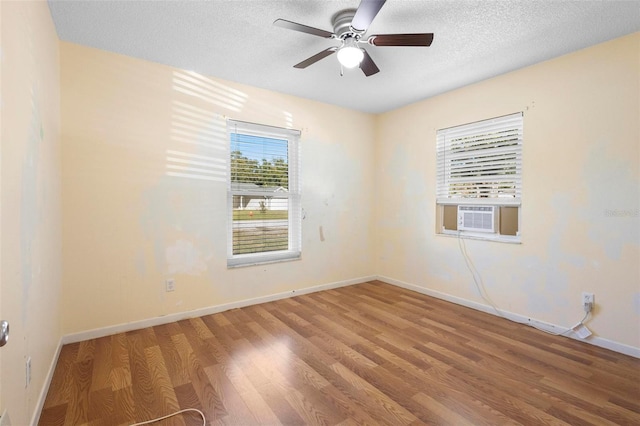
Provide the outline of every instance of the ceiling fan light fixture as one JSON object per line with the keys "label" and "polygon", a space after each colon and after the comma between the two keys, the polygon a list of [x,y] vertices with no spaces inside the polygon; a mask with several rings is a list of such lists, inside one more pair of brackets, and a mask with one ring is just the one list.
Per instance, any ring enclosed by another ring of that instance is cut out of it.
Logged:
{"label": "ceiling fan light fixture", "polygon": [[343,46],[341,46],[337,52],[337,57],[342,66],[346,68],[354,68],[358,66],[362,61],[364,57],[364,53],[358,46],[357,48],[357,43],[354,39],[349,37],[344,40]]}

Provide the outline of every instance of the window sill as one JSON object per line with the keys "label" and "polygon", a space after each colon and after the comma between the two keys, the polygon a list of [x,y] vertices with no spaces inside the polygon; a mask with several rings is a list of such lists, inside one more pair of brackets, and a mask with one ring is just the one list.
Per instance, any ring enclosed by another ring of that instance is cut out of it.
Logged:
{"label": "window sill", "polygon": [[266,264],[283,262],[301,260],[301,252],[293,252],[285,251],[281,252],[262,254],[241,255],[230,258],[227,261],[227,268],[231,269],[254,266],[262,265]]}
{"label": "window sill", "polygon": [[435,234],[439,236],[468,239],[488,241],[505,243],[514,244],[521,244],[521,237],[519,236],[504,235],[494,234],[487,234],[475,232],[461,232],[449,230],[444,230],[443,232]]}

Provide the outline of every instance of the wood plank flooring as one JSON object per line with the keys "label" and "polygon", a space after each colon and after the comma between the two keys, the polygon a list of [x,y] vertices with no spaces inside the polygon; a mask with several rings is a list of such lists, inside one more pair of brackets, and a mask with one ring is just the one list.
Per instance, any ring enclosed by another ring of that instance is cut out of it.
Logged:
{"label": "wood plank flooring", "polygon": [[[373,424],[391,425],[446,424],[460,425],[545,424],[595,425],[640,424],[640,360],[562,337],[552,336],[519,324],[376,281],[367,283],[306,295],[68,345],[62,349],[39,423],[43,425],[124,425],[159,417],[188,407],[204,411],[208,424],[245,425],[338,425]],[[158,423],[164,425],[200,425],[198,413],[187,413]]]}

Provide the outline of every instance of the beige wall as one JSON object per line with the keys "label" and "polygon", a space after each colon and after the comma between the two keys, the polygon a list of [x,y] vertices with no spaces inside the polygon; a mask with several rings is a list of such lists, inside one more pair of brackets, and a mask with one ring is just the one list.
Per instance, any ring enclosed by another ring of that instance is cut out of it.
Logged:
{"label": "beige wall", "polygon": [[[589,327],[601,338],[640,348],[638,321],[640,307],[638,257],[638,92],[638,33],[486,81],[376,117],[232,83],[68,43],[62,43],[62,72],[65,334],[376,274],[482,304],[466,268],[455,238],[435,236],[434,175],[435,129],[524,110],[525,114],[524,201],[522,212],[522,245],[466,241],[491,297],[503,310],[558,325],[573,325],[581,317],[580,292],[595,292],[597,307]],[[212,181],[168,176],[176,152],[207,156],[213,163],[226,159],[225,117],[302,129],[304,212],[302,261],[231,270],[226,269],[226,186],[221,176]],[[176,277],[177,292],[165,294],[163,284],[166,277]],[[631,212],[631,216],[612,217],[610,211]],[[376,256],[371,257],[374,239]]]}
{"label": "beige wall", "polygon": [[[13,425],[27,425],[33,416],[61,335],[61,267],[60,244],[61,225],[60,166],[59,58],[58,41],[46,2],[2,2],[1,9],[2,54],[1,77],[1,140],[1,259],[0,272],[1,303],[0,316],[10,322],[11,332],[9,343],[2,349],[0,411],[7,409]],[[25,359],[30,356],[32,360],[32,381],[25,390]]]}
{"label": "beige wall", "polygon": [[[161,65],[63,42],[61,46],[61,70],[63,141],[63,230],[64,334],[78,332],[326,284],[370,276],[372,272],[372,221],[374,166],[374,116],[206,77]],[[303,207],[307,218],[303,220],[303,260],[235,269],[226,268],[226,195],[225,170],[205,181],[197,170],[181,170],[192,177],[171,177],[176,158],[198,155],[212,165],[225,165],[227,153],[226,118],[301,129]],[[165,293],[164,280],[170,276],[176,279],[176,292]]]}
{"label": "beige wall", "polygon": [[455,238],[435,235],[435,133],[438,129],[520,111],[524,111],[522,245],[468,240],[467,249],[481,275],[488,294],[501,309],[556,325],[573,326],[582,316],[581,291],[595,292],[595,317],[587,324],[598,337],[640,349],[640,216],[639,170],[640,160],[640,34],[634,34],[432,98],[378,117],[376,139],[377,188],[380,192],[376,206],[376,273],[394,280],[486,305],[478,295]]}

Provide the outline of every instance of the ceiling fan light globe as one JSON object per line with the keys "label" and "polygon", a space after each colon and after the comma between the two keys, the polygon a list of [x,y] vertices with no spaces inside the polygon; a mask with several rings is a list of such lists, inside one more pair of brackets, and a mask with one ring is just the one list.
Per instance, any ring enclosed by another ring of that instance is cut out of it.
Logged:
{"label": "ceiling fan light globe", "polygon": [[354,68],[358,66],[362,61],[364,57],[363,51],[357,47],[353,46],[344,46],[337,51],[337,57],[340,63],[346,68]]}

